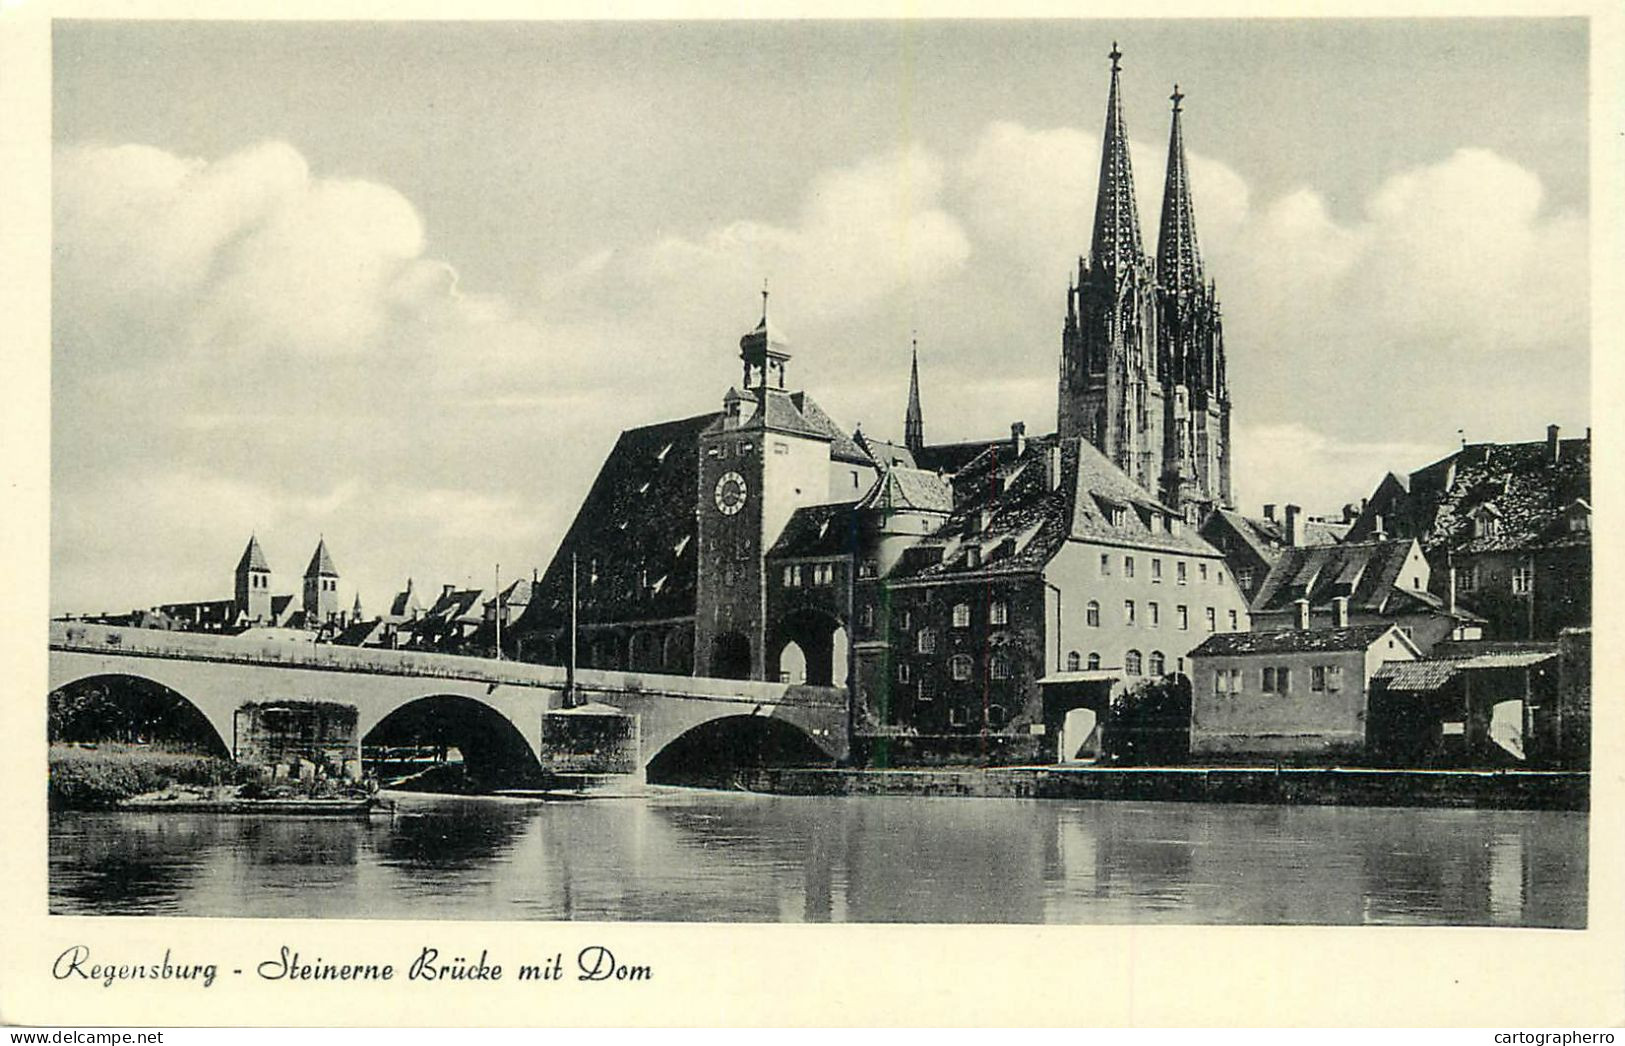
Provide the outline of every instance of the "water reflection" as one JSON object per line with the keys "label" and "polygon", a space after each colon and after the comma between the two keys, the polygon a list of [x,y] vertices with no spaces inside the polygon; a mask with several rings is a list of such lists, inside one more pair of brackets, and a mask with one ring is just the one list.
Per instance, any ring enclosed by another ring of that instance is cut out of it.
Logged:
{"label": "water reflection", "polygon": [[887,798],[850,800],[776,797],[670,790],[644,798],[565,803],[411,797],[397,816],[368,822],[187,815],[53,814],[51,840],[51,910],[62,913],[579,920],[888,922],[1357,924],[1364,923],[1585,926],[1586,815],[1565,813]]}

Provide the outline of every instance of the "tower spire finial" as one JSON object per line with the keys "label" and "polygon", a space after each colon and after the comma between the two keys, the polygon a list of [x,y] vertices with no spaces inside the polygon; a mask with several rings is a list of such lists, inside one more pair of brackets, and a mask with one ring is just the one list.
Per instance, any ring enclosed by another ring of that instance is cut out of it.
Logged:
{"label": "tower spire finial", "polygon": [[912,455],[918,455],[924,446],[923,435],[923,414],[920,401],[919,387],[917,343],[917,331],[911,333],[911,371],[909,392],[905,418],[905,445]]}
{"label": "tower spire finial", "polygon": [[1168,157],[1157,253],[1158,281],[1165,289],[1181,296],[1203,292],[1205,287],[1182,131],[1182,102],[1185,96],[1176,84],[1171,95],[1172,111]]}
{"label": "tower spire finial", "polygon": [[1104,266],[1115,272],[1142,263],[1145,257],[1138,220],[1128,136],[1119,89],[1120,60],[1122,54],[1115,41],[1109,56],[1112,64],[1106,120],[1102,138],[1102,150],[1090,258],[1093,266]]}
{"label": "tower spire finial", "polygon": [[768,312],[769,287],[768,278],[764,277],[763,282],[763,286],[761,294],[763,302],[762,321],[765,326],[767,320]]}

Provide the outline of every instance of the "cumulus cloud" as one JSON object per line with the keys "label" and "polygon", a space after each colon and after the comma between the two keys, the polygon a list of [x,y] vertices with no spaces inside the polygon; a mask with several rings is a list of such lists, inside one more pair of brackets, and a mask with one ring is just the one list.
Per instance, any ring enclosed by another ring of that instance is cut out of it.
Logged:
{"label": "cumulus cloud", "polygon": [[656,306],[668,317],[697,310],[714,315],[718,302],[737,299],[742,273],[760,273],[793,290],[797,315],[813,321],[852,317],[899,291],[928,284],[962,268],[970,257],[970,242],[961,224],[940,206],[945,177],[944,163],[928,150],[917,146],[815,176],[793,221],[781,223],[742,218],[699,232],[669,234],[620,252],[597,252],[561,274],[550,286],[553,295],[617,294],[620,301]]}
{"label": "cumulus cloud", "polygon": [[[1101,137],[1072,127],[1034,129],[1002,120],[989,125],[958,167],[963,205],[980,242],[1022,263],[1034,277],[1049,283],[1064,279],[1079,254],[1088,251],[1101,149]],[[1186,151],[1202,245],[1227,244],[1247,214],[1250,193],[1244,180],[1230,167],[1201,153]],[[1166,170],[1166,146],[1130,140],[1142,232],[1148,253],[1155,253]]]}

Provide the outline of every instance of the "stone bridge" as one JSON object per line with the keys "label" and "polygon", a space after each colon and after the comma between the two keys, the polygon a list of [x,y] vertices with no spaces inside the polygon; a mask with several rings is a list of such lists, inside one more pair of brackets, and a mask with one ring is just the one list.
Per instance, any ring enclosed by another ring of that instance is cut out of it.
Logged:
{"label": "stone bridge", "polygon": [[[514,752],[519,738],[534,767],[552,765],[544,720],[557,724],[574,713],[566,708],[566,671],[561,667],[410,651],[368,649],[284,640],[264,640],[53,621],[50,626],[49,681],[52,690],[101,677],[132,677],[160,685],[194,706],[214,729],[223,748],[237,758],[243,752],[240,710],[289,702],[322,703],[354,709],[353,755],[378,727],[393,716],[427,720],[465,710],[487,722],[470,736],[503,737]],[[847,755],[847,696],[843,688],[579,669],[576,674],[576,703],[609,717],[629,716],[631,748],[623,770],[639,774],[673,742],[707,728],[793,731],[833,761]]]}

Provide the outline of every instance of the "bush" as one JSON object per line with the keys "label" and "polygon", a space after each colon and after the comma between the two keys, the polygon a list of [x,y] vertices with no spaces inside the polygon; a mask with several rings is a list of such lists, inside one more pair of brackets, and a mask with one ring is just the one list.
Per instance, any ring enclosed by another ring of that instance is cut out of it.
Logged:
{"label": "bush", "polygon": [[210,787],[239,784],[255,779],[254,771],[225,759],[135,745],[101,744],[92,746],[52,745],[49,756],[49,800],[51,808],[91,808],[112,806],[120,800],[177,786]]}

